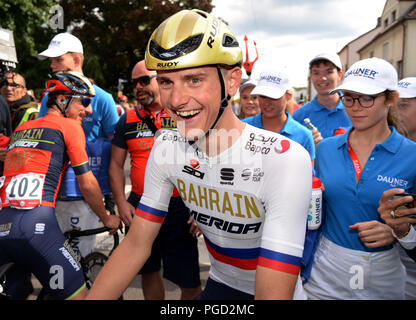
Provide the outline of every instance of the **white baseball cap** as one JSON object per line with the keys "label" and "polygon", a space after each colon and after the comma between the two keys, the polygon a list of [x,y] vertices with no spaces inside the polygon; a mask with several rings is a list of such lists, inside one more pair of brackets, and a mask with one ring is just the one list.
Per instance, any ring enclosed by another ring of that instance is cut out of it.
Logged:
{"label": "white baseball cap", "polygon": [[330,93],[332,94],[339,91],[349,91],[361,94],[370,95],[374,95],[385,91],[386,90],[398,90],[398,74],[394,67],[388,61],[374,57],[373,58],[363,59],[353,64],[347,71],[344,76],[344,79],[342,84]]}
{"label": "white baseball cap", "polygon": [[342,70],[342,64],[339,55],[335,53],[331,53],[327,52],[325,53],[321,53],[315,56],[309,63],[310,67],[312,63],[318,60],[326,60],[332,63],[338,68],[341,70]]}
{"label": "white baseball cap", "polygon": [[57,57],[62,55],[68,52],[83,53],[83,47],[81,42],[78,38],[73,35],[69,33],[60,33],[53,37],[47,49],[39,54],[37,56],[39,60],[44,60],[51,57]]}
{"label": "white baseball cap", "polygon": [[288,75],[283,71],[272,70],[262,71],[258,83],[251,93],[253,95],[259,95],[271,98],[272,99],[278,99],[282,97],[291,87]]}
{"label": "white baseball cap", "polygon": [[398,89],[400,97],[401,98],[416,98],[416,77],[409,77],[403,79],[399,81],[398,85]]}
{"label": "white baseball cap", "polygon": [[255,87],[256,85],[256,81],[254,80],[248,80],[246,81],[240,85],[239,91],[240,93],[247,87]]}

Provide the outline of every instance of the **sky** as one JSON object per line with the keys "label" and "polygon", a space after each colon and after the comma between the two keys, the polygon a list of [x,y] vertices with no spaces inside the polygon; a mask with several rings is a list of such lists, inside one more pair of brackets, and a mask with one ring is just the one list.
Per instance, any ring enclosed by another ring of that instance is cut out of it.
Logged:
{"label": "sky", "polygon": [[[251,78],[257,79],[261,71],[272,66],[278,69],[286,69],[291,79],[292,87],[303,87],[307,85],[309,62],[315,55],[324,52],[339,52],[347,43],[375,27],[379,16],[381,16],[386,0],[211,0],[214,7],[212,13],[228,22],[230,28],[238,40],[243,51],[244,59],[246,53],[244,39],[245,34],[248,40],[249,61],[254,60],[256,56],[253,41],[256,42],[259,55],[259,59],[254,65]],[[243,78],[248,77],[244,71]]]}

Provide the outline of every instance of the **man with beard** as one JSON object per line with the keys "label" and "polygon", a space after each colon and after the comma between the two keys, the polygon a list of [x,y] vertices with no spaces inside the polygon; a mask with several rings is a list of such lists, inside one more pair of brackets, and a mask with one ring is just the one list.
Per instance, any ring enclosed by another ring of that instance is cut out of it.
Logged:
{"label": "man with beard", "polygon": [[[154,142],[156,131],[161,130],[176,130],[175,123],[161,105],[158,84],[155,78],[157,72],[146,70],[144,59],[136,64],[132,71],[132,79],[135,95],[140,104],[122,115],[116,127],[112,143],[111,158],[109,171],[110,183],[119,214],[127,229],[132,221],[137,206],[143,192],[145,170],[148,158]],[[201,292],[197,243],[197,239],[190,234],[189,213],[175,188],[170,202],[168,214],[161,231],[153,244],[151,255],[139,273],[142,277],[142,286],[145,299],[150,300],[159,300],[164,299],[164,287],[160,271],[163,260],[163,276],[177,285],[181,288],[181,299],[192,299]],[[127,155],[128,151],[131,159],[131,177],[132,190],[127,200],[125,194],[125,184],[124,165]]]}

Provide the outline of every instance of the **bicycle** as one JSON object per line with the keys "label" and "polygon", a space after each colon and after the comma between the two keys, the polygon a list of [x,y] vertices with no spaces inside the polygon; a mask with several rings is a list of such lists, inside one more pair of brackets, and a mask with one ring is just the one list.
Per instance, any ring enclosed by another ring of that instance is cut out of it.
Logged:
{"label": "bicycle", "polygon": [[[86,284],[87,290],[91,289],[93,283],[99,272],[119,243],[119,236],[117,232],[113,235],[113,247],[107,257],[104,253],[97,251],[90,252],[85,258],[79,255],[79,259],[85,280]],[[101,227],[99,228],[84,230],[74,229],[64,232],[64,235],[69,243],[75,238],[99,234],[105,232],[112,230],[107,227]],[[7,281],[7,271],[11,269],[15,264],[13,261],[0,266],[0,300],[8,300],[12,298],[2,291],[3,290]],[[43,287],[35,300],[46,300],[49,298],[48,294]],[[118,299],[123,301],[123,295]]]}

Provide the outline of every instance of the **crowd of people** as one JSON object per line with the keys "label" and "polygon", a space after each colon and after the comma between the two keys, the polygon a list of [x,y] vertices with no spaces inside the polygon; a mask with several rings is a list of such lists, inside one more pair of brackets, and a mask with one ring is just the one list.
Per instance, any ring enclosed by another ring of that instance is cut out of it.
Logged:
{"label": "crowd of people", "polygon": [[[416,153],[416,76],[399,80],[397,72],[389,62],[378,58],[361,59],[344,71],[337,53],[321,53],[311,58],[309,65],[310,77],[317,94],[311,101],[301,106],[295,102],[289,70],[270,67],[261,71],[257,80],[242,80],[242,51],[230,28],[221,20],[202,10],[182,10],[168,18],[153,32],[145,51],[145,58],[132,66],[131,79],[136,103],[128,104],[127,97],[120,92],[116,99],[83,74],[84,48],[79,39],[68,33],[57,34],[37,58],[50,61],[51,75],[39,106],[30,95],[22,75],[10,71],[2,83],[0,100],[3,137],[10,137],[0,148],[2,175],[0,179],[0,265],[13,261],[17,265],[11,270],[5,292],[15,299],[25,299],[31,291],[31,274],[35,275],[54,299],[117,299],[139,273],[145,299],[165,299],[164,277],[180,287],[181,299],[214,300],[288,299],[416,299],[416,209],[413,204],[416,199],[416,170],[413,166]],[[77,260],[94,250],[95,238],[80,239],[69,245],[61,233],[73,227],[95,228],[100,222],[111,228],[112,234],[125,225],[126,235],[103,268],[88,294]],[[322,217],[319,229],[309,230],[307,221],[311,200],[313,176],[322,182]],[[197,239],[202,233],[211,262],[208,282],[201,287]],[[130,158],[131,192],[126,196],[125,161]],[[58,274],[51,271],[58,264],[65,274],[63,283],[50,281]],[[232,106],[233,96],[240,95],[239,108]]]}

